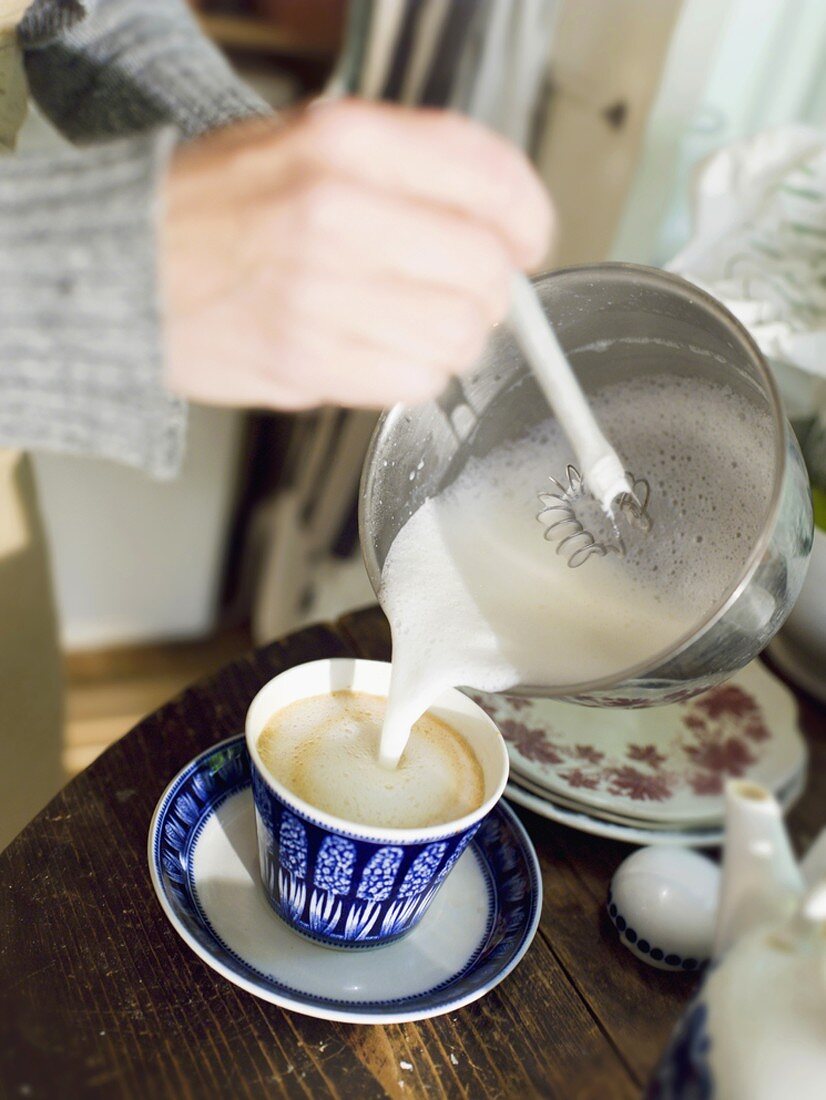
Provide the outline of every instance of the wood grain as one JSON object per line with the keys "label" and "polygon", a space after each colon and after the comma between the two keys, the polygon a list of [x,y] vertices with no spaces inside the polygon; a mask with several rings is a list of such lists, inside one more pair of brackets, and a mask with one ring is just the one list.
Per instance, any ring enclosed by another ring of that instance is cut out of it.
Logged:
{"label": "wood grain", "polygon": [[68,776],[72,777],[90,764],[106,748],[136,725],[141,719],[197,678],[217,669],[251,647],[250,631],[232,627],[204,640],[111,648],[95,651],[75,651],[65,658],[66,696],[66,719],[64,733],[63,766]]}
{"label": "wood grain", "polygon": [[[147,832],[154,805],[171,777],[203,748],[240,730],[250,697],[270,676],[303,660],[338,655],[387,656],[387,627],[377,610],[350,615],[336,627],[314,627],[234,661],[146,718],[69,785],[0,857],[0,1096],[137,1098],[268,1097],[342,1098],[418,1097],[507,1098],[625,1098],[637,1095],[693,982],[688,976],[663,974],[640,965],[619,946],[603,914],[609,875],[628,849],[565,829],[526,812],[522,815],[540,854],[545,892],[541,931],[519,968],[485,998],[460,1011],[418,1024],[366,1027],[315,1020],[260,1002],[223,979],[188,950],[164,918],[151,888],[146,861]],[[797,833],[810,835],[826,817],[823,710],[807,703],[804,715],[817,773],[793,819]]]}

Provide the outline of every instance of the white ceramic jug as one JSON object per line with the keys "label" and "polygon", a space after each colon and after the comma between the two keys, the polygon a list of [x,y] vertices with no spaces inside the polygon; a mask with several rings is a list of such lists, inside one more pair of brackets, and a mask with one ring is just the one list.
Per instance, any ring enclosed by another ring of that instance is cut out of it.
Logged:
{"label": "white ceramic jug", "polygon": [[[648,1088],[648,1100],[822,1100],[826,1095],[826,852],[822,838],[801,866],[796,863],[783,822],[781,809],[770,793],[751,782],[733,781],[727,787],[726,828],[722,884],[716,934],[715,959],[697,995],[680,1022]],[[808,876],[819,879],[807,886]]]}

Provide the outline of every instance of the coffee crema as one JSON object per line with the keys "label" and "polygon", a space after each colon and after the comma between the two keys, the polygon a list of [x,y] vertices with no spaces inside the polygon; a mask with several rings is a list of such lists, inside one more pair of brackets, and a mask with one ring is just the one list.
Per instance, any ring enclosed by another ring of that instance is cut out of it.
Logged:
{"label": "coffee crema", "polygon": [[398,767],[391,770],[379,764],[379,745],[387,699],[363,692],[339,691],[299,700],[274,713],[259,736],[257,746],[264,767],[293,794],[317,809],[351,823],[387,828],[424,828],[453,822],[477,809],[485,799],[485,783],[482,767],[464,737],[448,724],[428,712],[416,721]]}

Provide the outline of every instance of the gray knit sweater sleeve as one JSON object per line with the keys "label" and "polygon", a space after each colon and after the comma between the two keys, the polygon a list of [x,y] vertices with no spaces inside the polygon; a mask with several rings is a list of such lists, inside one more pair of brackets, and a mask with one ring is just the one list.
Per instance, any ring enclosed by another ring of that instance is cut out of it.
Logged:
{"label": "gray knit sweater sleeve", "polygon": [[263,102],[236,78],[220,55],[202,36],[182,0],[40,0],[32,6],[19,30],[31,93],[58,128],[77,145],[49,153],[0,157],[0,445],[103,456],[135,465],[161,478],[173,475],[180,463],[185,431],[185,406],[162,389],[161,311],[157,283],[156,228],[158,183],[174,141],[267,109]]}

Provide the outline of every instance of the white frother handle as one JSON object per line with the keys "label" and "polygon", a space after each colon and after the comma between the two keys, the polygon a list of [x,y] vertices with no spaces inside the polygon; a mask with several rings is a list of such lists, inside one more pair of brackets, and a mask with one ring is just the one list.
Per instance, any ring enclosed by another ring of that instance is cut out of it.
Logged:
{"label": "white frother handle", "polygon": [[621,461],[601,431],[586,398],[546,315],[534,287],[526,276],[518,273],[513,276],[511,306],[508,322],[543,392],[572,445],[588,490],[610,514],[611,504],[619,495],[632,491]]}

